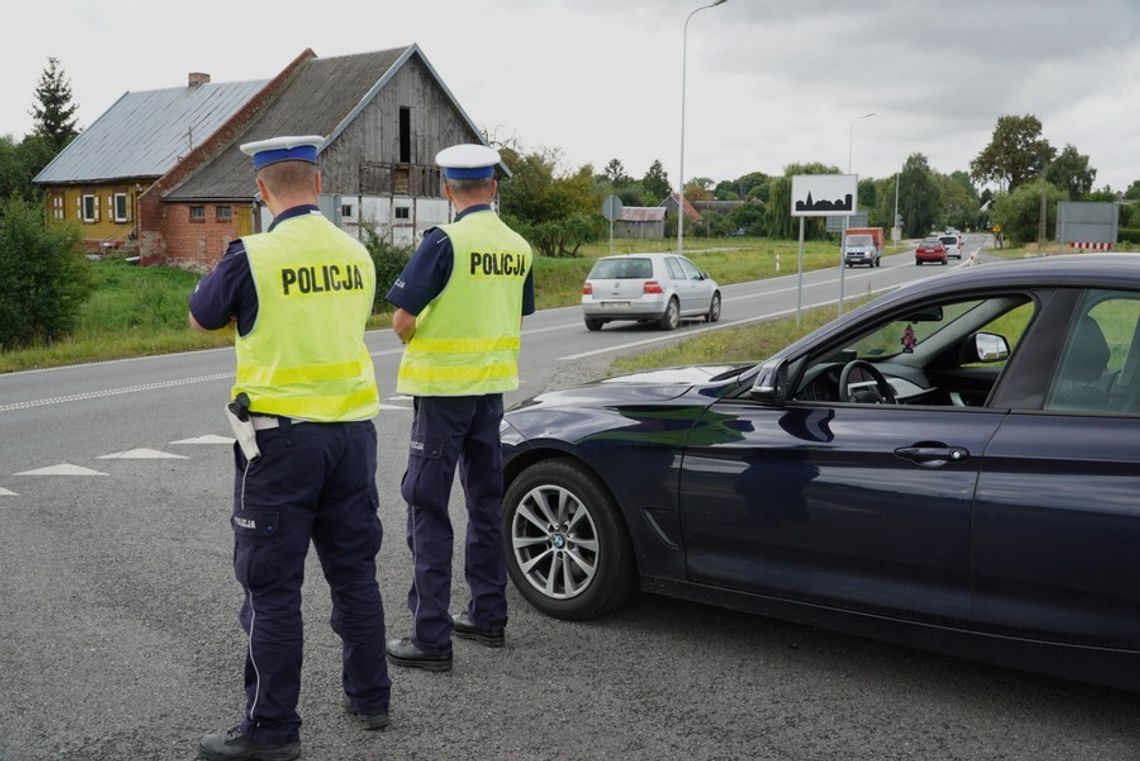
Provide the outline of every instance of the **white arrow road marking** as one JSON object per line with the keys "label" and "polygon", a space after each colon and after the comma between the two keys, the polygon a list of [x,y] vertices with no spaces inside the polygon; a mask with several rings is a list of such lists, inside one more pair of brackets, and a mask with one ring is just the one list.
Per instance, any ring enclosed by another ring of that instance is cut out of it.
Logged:
{"label": "white arrow road marking", "polygon": [[94,459],[189,459],[185,456],[147,448],[140,448],[99,456]]}
{"label": "white arrow road marking", "polygon": [[80,466],[65,463],[57,465],[16,473],[15,476],[107,476],[108,474]]}
{"label": "white arrow road marking", "polygon": [[234,437],[229,437],[211,434],[201,436],[169,442],[172,445],[232,445],[235,441]]}
{"label": "white arrow road marking", "polygon": [[17,493],[0,487],[0,496],[19,496]]}

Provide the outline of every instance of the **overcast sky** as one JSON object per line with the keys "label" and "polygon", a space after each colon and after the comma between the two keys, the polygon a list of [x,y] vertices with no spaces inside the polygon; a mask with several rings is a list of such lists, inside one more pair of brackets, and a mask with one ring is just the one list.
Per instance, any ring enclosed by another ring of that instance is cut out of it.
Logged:
{"label": "overcast sky", "polygon": [[[846,170],[852,119],[872,111],[877,115],[854,124],[853,171],[862,176],[889,176],[911,152],[923,152],[940,172],[966,168],[988,140],[999,114],[1036,114],[1053,146],[1074,143],[1098,171],[1095,185],[1123,189],[1140,175],[1140,0],[732,0],[694,16],[689,26],[685,175],[730,179],[751,171],[778,173],[790,162],[822,161]],[[527,148],[558,148],[568,169],[590,161],[598,171],[615,156],[638,178],[659,157],[675,183],[680,155],[682,31],[686,17],[702,0],[447,0],[242,3],[207,0],[180,4],[147,0],[23,2],[0,28],[0,133],[19,138],[30,129],[34,87],[49,56],[57,57],[70,77],[81,126],[90,124],[124,92],[185,85],[188,71],[208,71],[215,82],[270,78],[308,46],[324,57],[418,44],[473,120],[499,138],[515,137]]]}

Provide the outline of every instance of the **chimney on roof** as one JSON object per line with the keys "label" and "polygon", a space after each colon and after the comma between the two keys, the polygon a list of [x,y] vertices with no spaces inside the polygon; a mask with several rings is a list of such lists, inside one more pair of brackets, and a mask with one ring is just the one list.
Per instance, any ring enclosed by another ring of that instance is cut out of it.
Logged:
{"label": "chimney on roof", "polygon": [[208,73],[196,72],[191,72],[188,76],[188,86],[191,88],[195,88],[201,85],[210,83],[211,79],[210,75]]}

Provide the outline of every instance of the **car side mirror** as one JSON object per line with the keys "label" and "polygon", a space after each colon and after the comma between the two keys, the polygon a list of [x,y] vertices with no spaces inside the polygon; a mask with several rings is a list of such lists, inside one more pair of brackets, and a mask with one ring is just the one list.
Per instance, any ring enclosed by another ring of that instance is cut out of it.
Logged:
{"label": "car side mirror", "polygon": [[1002,361],[1008,358],[1010,354],[1009,345],[1005,337],[998,334],[979,332],[974,335],[974,346],[979,362],[993,362]]}
{"label": "car side mirror", "polygon": [[764,363],[761,367],[750,393],[752,399],[769,404],[779,404],[786,400],[788,365],[787,360],[774,360]]}

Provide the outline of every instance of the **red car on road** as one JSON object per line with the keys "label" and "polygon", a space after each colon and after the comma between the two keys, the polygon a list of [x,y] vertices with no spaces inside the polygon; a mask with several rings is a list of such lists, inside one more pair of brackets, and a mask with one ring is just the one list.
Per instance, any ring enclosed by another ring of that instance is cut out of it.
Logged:
{"label": "red car on road", "polygon": [[919,266],[926,262],[938,262],[944,265],[947,263],[948,255],[947,249],[939,239],[931,237],[923,240],[917,247],[915,252],[916,260],[916,266]]}

